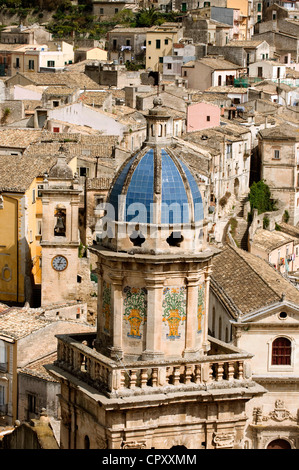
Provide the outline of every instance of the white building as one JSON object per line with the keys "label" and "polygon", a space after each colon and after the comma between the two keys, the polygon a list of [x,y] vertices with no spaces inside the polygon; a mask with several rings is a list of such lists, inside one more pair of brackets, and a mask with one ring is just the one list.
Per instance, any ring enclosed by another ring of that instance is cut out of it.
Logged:
{"label": "white building", "polygon": [[239,249],[228,247],[213,260],[209,317],[209,328],[212,335],[219,339],[221,338],[241,349],[253,353],[252,370],[253,379],[268,390],[263,397],[255,398],[246,405],[246,412],[249,417],[243,447],[255,449],[299,449],[298,414],[298,402],[299,353],[298,346],[299,336],[298,332],[299,316],[299,292],[295,287],[271,266],[261,258]]}
{"label": "white building", "polygon": [[286,66],[278,62],[263,60],[262,61],[258,61],[249,65],[249,77],[253,77],[274,80],[272,81],[277,81],[286,77]]}

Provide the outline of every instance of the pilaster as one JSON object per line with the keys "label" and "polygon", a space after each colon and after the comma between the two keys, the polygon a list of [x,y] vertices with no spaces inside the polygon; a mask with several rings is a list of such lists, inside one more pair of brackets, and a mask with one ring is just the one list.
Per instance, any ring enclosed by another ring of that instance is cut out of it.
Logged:
{"label": "pilaster", "polygon": [[183,357],[190,358],[198,356],[199,352],[199,347],[196,336],[196,327],[198,304],[198,299],[199,275],[194,275],[187,278],[187,305],[186,320],[185,343],[185,349],[183,352]]}
{"label": "pilaster", "polygon": [[112,345],[109,349],[110,351],[110,355],[112,359],[119,360],[123,358],[122,332],[123,324],[123,297],[122,293],[123,285],[123,275],[120,273],[114,273],[109,275],[111,282],[111,286],[112,290],[111,294],[112,300],[112,310],[113,314],[112,319]]}
{"label": "pilaster", "polygon": [[164,354],[161,349],[162,311],[161,313],[162,306],[163,288],[164,284],[162,275],[152,277],[146,277],[147,299],[147,311],[146,334],[146,348],[142,355],[142,360],[152,360],[164,358]]}
{"label": "pilaster", "polygon": [[204,313],[203,320],[204,318],[203,325],[203,341],[202,345],[204,349],[205,352],[209,351],[210,347],[210,343],[207,339],[208,331],[208,322],[209,302],[210,282],[212,269],[210,265],[205,269],[205,292]]}

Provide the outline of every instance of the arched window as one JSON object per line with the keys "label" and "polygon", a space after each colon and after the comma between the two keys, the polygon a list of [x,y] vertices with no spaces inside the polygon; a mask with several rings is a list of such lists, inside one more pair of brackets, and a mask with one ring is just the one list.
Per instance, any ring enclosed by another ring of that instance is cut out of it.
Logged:
{"label": "arched window", "polygon": [[272,365],[291,365],[291,354],[292,350],[291,341],[288,339],[284,337],[279,337],[274,340],[272,344]]}
{"label": "arched window", "polygon": [[88,436],[86,435],[84,438],[84,449],[90,449],[90,441]]}

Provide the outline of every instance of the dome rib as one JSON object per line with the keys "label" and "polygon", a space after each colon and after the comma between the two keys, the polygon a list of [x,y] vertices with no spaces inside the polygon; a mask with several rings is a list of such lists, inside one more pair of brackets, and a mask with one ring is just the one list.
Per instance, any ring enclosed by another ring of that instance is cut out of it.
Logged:
{"label": "dome rib", "polygon": [[[170,148],[160,148],[147,146],[124,163],[116,176],[107,201],[113,205],[115,212],[115,221],[131,222],[138,216],[143,223],[154,223],[150,204],[156,203],[160,204],[161,215],[155,223],[168,224],[182,223],[186,224],[203,220],[203,206],[201,194],[196,181],[188,167]],[[119,196],[125,196],[120,208]],[[133,207],[131,206],[138,203],[143,205]]]}

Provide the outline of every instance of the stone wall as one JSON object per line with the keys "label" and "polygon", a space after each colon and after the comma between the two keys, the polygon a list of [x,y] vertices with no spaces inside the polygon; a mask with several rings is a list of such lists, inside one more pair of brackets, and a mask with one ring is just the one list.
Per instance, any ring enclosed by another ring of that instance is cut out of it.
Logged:
{"label": "stone wall", "polygon": [[[55,381],[47,380],[37,376],[28,374],[26,372],[20,371],[18,375],[18,420],[23,421],[33,418],[37,418],[39,412],[42,408],[46,408],[49,416],[59,419],[60,417],[60,407],[58,395],[60,392],[60,383]],[[28,393],[36,396],[36,413],[31,413],[27,414],[28,404]]]}
{"label": "stone wall", "polygon": [[243,48],[230,46],[229,47],[223,46],[224,47],[216,46],[209,46],[208,44],[207,49],[207,54],[212,55],[221,55],[225,58],[224,59],[233,63],[239,65],[243,67],[246,66],[246,53],[244,49]]}
{"label": "stone wall", "polygon": [[[25,117],[24,110],[24,104],[22,100],[6,100],[8,101],[0,102],[0,121],[1,125],[6,125],[11,123],[15,121],[23,119]],[[7,113],[7,117],[5,117],[6,115],[6,110],[10,110]]]}

